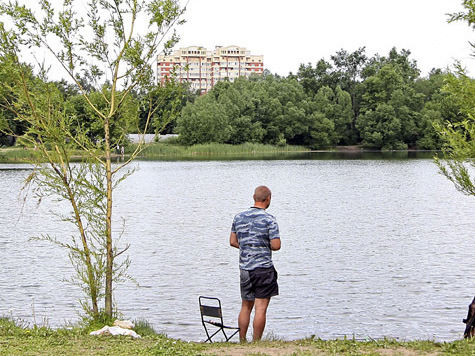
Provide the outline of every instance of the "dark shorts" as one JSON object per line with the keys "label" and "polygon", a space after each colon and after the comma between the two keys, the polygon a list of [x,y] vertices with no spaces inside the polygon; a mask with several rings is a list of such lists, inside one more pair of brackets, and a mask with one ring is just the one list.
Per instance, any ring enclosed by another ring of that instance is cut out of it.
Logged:
{"label": "dark shorts", "polygon": [[240,279],[241,297],[242,299],[251,301],[257,298],[269,298],[279,294],[278,286],[277,282],[278,274],[273,266],[268,268],[257,268],[250,271],[240,269]]}

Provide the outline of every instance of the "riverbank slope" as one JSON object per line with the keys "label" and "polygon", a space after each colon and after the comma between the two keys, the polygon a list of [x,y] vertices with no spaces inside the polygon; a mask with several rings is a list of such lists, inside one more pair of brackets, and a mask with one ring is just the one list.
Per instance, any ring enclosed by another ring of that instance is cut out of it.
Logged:
{"label": "riverbank slope", "polygon": [[241,344],[237,343],[218,343],[208,344],[175,340],[162,335],[150,334],[139,339],[121,336],[88,336],[88,330],[76,328],[54,330],[44,327],[22,328],[4,319],[0,323],[0,355],[9,355],[136,355],[229,355],[233,356],[258,355],[282,356],[287,355],[436,355],[475,355],[475,340],[462,340],[450,342],[417,341],[403,342],[388,339],[382,340],[359,341],[350,339],[344,340],[321,340],[315,337],[293,341],[267,340],[261,342]]}
{"label": "riverbank slope", "polygon": [[293,341],[264,341],[256,343],[241,344],[235,343],[215,343],[211,344],[191,343],[167,338],[163,336],[147,336],[137,340],[127,337],[77,335],[59,332],[39,332],[35,335],[1,336],[0,341],[0,355],[7,355],[122,355],[229,355],[234,356],[261,355],[281,356],[288,355],[430,355],[475,355],[475,342],[462,340],[448,343],[440,343],[428,341],[399,342],[392,340],[366,341],[342,340],[328,340],[308,339]]}

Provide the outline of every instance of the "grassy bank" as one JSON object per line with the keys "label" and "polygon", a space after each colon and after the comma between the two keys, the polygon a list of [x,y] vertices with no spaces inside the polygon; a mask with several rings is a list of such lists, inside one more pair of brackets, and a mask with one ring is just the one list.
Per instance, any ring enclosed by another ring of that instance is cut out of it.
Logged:
{"label": "grassy bank", "polygon": [[0,148],[0,163],[26,163],[33,162],[38,154],[38,152],[33,150],[22,148],[24,147],[14,147],[10,148]]}
{"label": "grassy bank", "polygon": [[[176,159],[222,157],[227,157],[240,156],[244,157],[249,156],[263,156],[273,154],[311,151],[309,149],[301,146],[278,146],[258,144],[247,143],[240,145],[217,144],[213,143],[190,146],[183,146],[172,143],[150,143],[146,147],[142,152],[139,158],[148,159]],[[33,162],[38,152],[20,147],[13,147],[11,148],[0,148],[0,163],[28,163]],[[126,148],[126,155],[131,154],[137,146],[132,144]],[[74,154],[80,159],[80,151]]]}
{"label": "grassy bank", "polygon": [[[269,154],[299,152],[311,151],[309,149],[302,146],[278,146],[250,143],[245,143],[240,145],[218,144],[216,143],[202,144],[190,146],[184,146],[176,144],[162,143],[152,143],[147,145],[146,149],[142,152],[141,157],[149,159],[165,157],[170,157],[181,158],[202,156],[203,157],[228,156],[262,155]],[[126,153],[132,152],[135,147],[132,145],[127,149]]]}
{"label": "grassy bank", "polygon": [[[224,343],[205,344],[171,339],[165,336],[136,330],[144,336],[138,340],[130,337],[89,336],[90,329],[77,327],[53,330],[45,327],[38,327],[28,328],[3,317],[0,321],[0,355],[7,355],[165,355],[317,355],[475,355],[475,341],[462,340],[448,343],[439,343],[427,341],[400,342],[388,339],[368,341],[344,340],[323,340],[312,338],[294,341],[287,341],[271,340],[248,344]],[[198,322],[196,328],[200,327]]]}

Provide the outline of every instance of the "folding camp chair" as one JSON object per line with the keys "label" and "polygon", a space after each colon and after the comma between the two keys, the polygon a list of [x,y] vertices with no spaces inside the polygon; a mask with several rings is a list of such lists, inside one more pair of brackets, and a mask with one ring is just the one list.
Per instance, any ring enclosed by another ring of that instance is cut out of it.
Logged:
{"label": "folding camp chair", "polygon": [[[199,296],[199,300],[201,316],[202,323],[208,338],[204,341],[212,343],[212,338],[221,331],[222,331],[226,341],[227,342],[237,333],[239,332],[239,328],[224,325],[222,314],[221,303],[218,298]],[[211,336],[208,329],[207,324],[211,325],[218,328]],[[224,329],[236,330],[229,336],[227,335]]]}

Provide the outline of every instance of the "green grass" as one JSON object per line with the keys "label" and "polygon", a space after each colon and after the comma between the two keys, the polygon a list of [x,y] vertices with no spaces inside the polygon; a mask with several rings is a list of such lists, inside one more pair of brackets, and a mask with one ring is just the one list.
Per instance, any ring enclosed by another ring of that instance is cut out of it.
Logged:
{"label": "green grass", "polygon": [[[305,152],[310,150],[302,146],[278,146],[248,143],[239,145],[219,144],[212,143],[189,146],[184,146],[172,143],[152,143],[147,145],[139,157],[145,159],[175,159],[206,158],[239,157],[248,157],[263,156],[271,154],[275,154],[297,152]],[[0,148],[0,163],[28,163],[35,162],[40,152],[20,147],[12,147],[10,148]],[[126,147],[125,155],[130,155],[137,146],[132,144]],[[74,158],[80,160],[82,152],[78,151],[73,153]]]}
{"label": "green grass", "polygon": [[0,163],[14,163],[31,162],[35,161],[35,157],[37,157],[39,153],[36,151],[30,149],[26,149],[22,147],[14,147],[12,148],[0,148]]}
{"label": "green grass", "polygon": [[[250,143],[246,143],[239,145],[220,144],[214,143],[185,146],[175,144],[161,143],[154,143],[147,145],[146,149],[142,152],[141,157],[151,159],[165,157],[209,157],[237,156],[260,155],[293,152],[304,152],[309,151],[309,149],[301,146],[278,146]],[[125,153],[130,153],[134,148],[134,146],[130,146]]]}
{"label": "green grass", "polygon": [[135,325],[134,327],[134,331],[140,335],[143,336],[152,336],[157,334],[157,333],[151,324],[146,320],[142,319],[137,319],[139,320],[134,320],[133,324]]}
{"label": "green grass", "polygon": [[[42,161],[40,152],[33,149],[34,148],[18,147],[10,147],[8,148],[0,148],[0,163],[32,163]],[[84,152],[77,150],[71,151],[71,159],[79,160]]]}
{"label": "green grass", "polygon": [[[143,337],[139,339],[120,336],[90,336],[89,333],[94,323],[90,323],[84,327],[77,326],[66,328],[53,329],[45,327],[28,327],[26,323],[15,321],[9,318],[0,318],[0,355],[124,355],[200,355],[207,345],[192,343],[171,339],[155,333],[147,321],[139,321],[134,329]],[[103,326],[98,323],[95,327],[99,328]]]}
{"label": "green grass", "polygon": [[[400,342],[392,339],[361,341],[351,339],[335,340],[322,340],[314,337],[293,341],[278,340],[275,335],[271,339],[255,343],[242,344],[232,343],[222,343],[206,344],[176,340],[155,333],[149,323],[143,320],[137,321],[135,331],[143,336],[139,339],[134,339],[130,337],[90,336],[88,329],[79,326],[67,328],[53,329],[46,327],[28,327],[26,323],[8,318],[0,318],[0,355],[7,355],[167,355],[270,355],[401,355],[475,355],[475,340],[461,340],[447,343],[443,342],[421,341]],[[201,327],[197,322],[196,327]]]}

